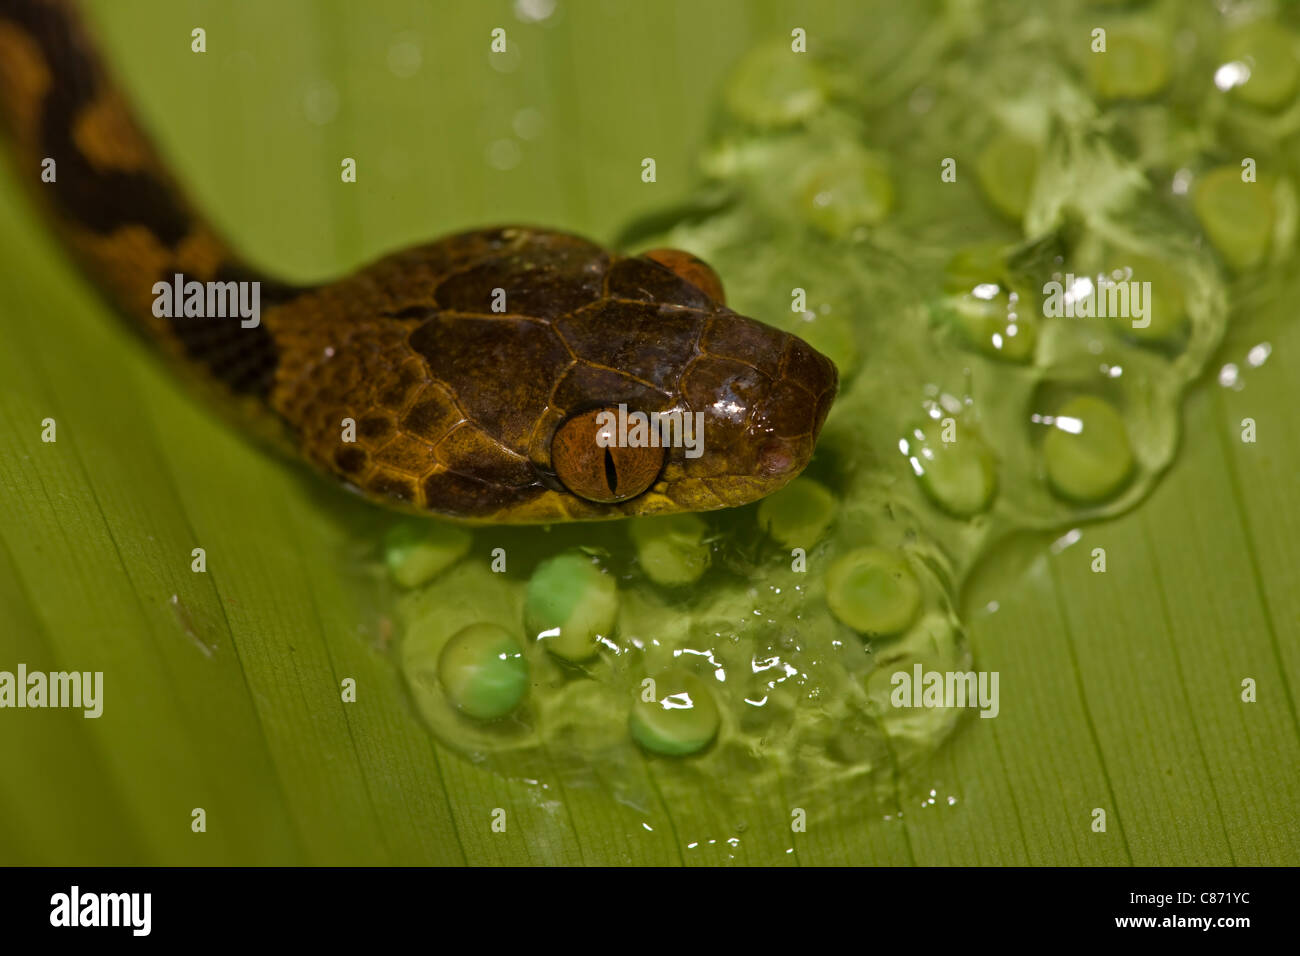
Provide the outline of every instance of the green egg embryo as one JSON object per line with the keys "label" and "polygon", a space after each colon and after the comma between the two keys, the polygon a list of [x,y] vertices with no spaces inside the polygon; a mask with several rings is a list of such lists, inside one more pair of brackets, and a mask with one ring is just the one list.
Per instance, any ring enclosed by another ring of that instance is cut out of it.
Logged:
{"label": "green egg embryo", "polygon": [[555,656],[572,664],[584,661],[598,654],[601,639],[612,635],[618,611],[618,594],[614,579],[600,570],[589,556],[580,551],[568,551],[542,562],[529,580],[525,597],[525,626],[528,633]]}
{"label": "green egg embryo", "polygon": [[867,547],[849,552],[835,561],[827,572],[827,601],[833,614],[852,629],[866,635],[892,635],[906,630],[916,618],[921,602],[920,585],[902,554],[879,548]]}
{"label": "green egg embryo", "polygon": [[1058,412],[1044,442],[1044,454],[1048,477],[1052,487],[1061,497],[1078,502],[1093,502],[1109,498],[1121,489],[1130,477],[1134,466],[1134,458],[1123,419],[1114,406],[1102,399],[1084,395],[1068,401]]}
{"label": "green egg embryo", "polygon": [[489,720],[506,716],[518,706],[528,688],[529,670],[521,645],[504,627],[490,623],[478,623],[464,628],[450,638],[440,654],[438,666],[439,680],[450,702],[461,712],[476,719]]}
{"label": "green egg embryo", "polygon": [[647,751],[666,756],[685,756],[699,752],[709,745],[717,734],[720,724],[720,713],[713,695],[703,680],[691,674],[668,671],[657,675],[646,682],[644,691],[629,715],[629,731],[633,739]]}
{"label": "green egg embryo", "polygon": [[916,426],[904,440],[903,448],[921,485],[931,500],[948,513],[957,517],[968,517],[986,509],[995,495],[997,479],[996,463],[992,452],[984,441],[970,429],[963,428],[946,441],[940,423],[930,422]]}

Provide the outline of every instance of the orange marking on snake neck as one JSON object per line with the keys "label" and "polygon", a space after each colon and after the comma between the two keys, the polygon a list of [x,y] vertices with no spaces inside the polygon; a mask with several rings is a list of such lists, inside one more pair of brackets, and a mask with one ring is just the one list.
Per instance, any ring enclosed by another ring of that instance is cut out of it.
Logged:
{"label": "orange marking on snake neck", "polygon": [[184,274],[187,279],[206,281],[214,277],[222,263],[227,260],[228,250],[225,244],[207,228],[198,228],[183,239],[175,251],[174,262],[175,270]]}
{"label": "orange marking on snake neck", "polygon": [[118,95],[111,93],[102,97],[83,110],[75,121],[72,132],[74,141],[78,148],[93,165],[100,169],[138,170],[149,167],[152,150],[137,132],[126,108]]}
{"label": "orange marking on snake neck", "polygon": [[172,252],[160,242],[153,232],[141,225],[130,225],[119,228],[109,235],[101,236],[82,230],[69,230],[69,241],[96,270],[102,282],[138,317],[152,317],[153,294],[152,285],[167,269],[173,258]]}
{"label": "orange marking on snake neck", "polygon": [[51,83],[51,74],[38,46],[26,33],[9,24],[0,23],[0,94],[0,100],[6,105],[17,135],[26,142],[34,142],[38,135],[41,105]]}

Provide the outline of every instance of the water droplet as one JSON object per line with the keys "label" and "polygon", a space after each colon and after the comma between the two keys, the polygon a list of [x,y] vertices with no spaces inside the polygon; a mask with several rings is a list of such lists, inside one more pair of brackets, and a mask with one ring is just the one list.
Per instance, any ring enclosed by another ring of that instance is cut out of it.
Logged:
{"label": "water droplet", "polygon": [[1241,61],[1233,61],[1222,65],[1215,71],[1214,78],[1215,86],[1223,92],[1244,84],[1249,80],[1251,73],[1249,65]]}
{"label": "water droplet", "polygon": [[517,20],[527,23],[538,22],[548,19],[554,12],[556,8],[556,0],[515,0],[514,9]]}
{"label": "water droplet", "polygon": [[403,78],[412,76],[419,71],[422,61],[422,53],[418,37],[410,33],[404,33],[395,37],[389,47],[387,55],[387,63],[389,71],[396,76]]}
{"label": "water droplet", "polygon": [[536,140],[542,133],[545,126],[545,119],[540,110],[530,107],[526,107],[517,111],[513,119],[512,127],[517,137],[524,140]]}
{"label": "water droplet", "polygon": [[487,152],[487,163],[497,170],[506,171],[516,168],[521,160],[521,152],[517,143],[511,139],[498,139],[489,145]]}
{"label": "water droplet", "polygon": [[501,52],[487,52],[489,63],[493,69],[501,73],[513,73],[519,68],[522,58],[521,52],[517,42],[512,36],[508,42],[505,50]]}
{"label": "water droplet", "polygon": [[339,106],[339,96],[335,87],[327,81],[320,81],[308,89],[303,95],[303,110],[308,121],[315,125],[325,125],[331,122],[337,114]]}

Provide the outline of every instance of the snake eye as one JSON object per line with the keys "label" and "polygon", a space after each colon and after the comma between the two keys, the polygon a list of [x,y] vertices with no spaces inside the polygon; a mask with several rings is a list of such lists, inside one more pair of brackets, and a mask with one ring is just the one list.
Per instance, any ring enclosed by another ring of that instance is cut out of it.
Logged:
{"label": "snake eye", "polygon": [[552,466],[561,481],[571,492],[587,500],[604,503],[624,501],[641,494],[653,484],[662,469],[665,453],[663,448],[621,442],[617,427],[618,409],[608,408],[579,413],[565,421],[556,432],[551,445]]}

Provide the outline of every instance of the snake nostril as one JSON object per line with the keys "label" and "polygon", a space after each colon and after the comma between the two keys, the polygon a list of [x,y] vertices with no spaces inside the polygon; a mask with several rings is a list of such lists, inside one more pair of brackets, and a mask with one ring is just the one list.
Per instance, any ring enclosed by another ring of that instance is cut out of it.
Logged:
{"label": "snake nostril", "polygon": [[798,458],[793,447],[789,442],[779,439],[774,439],[765,443],[758,451],[756,464],[759,471],[765,476],[774,477],[780,476],[788,473],[796,468],[798,462]]}

